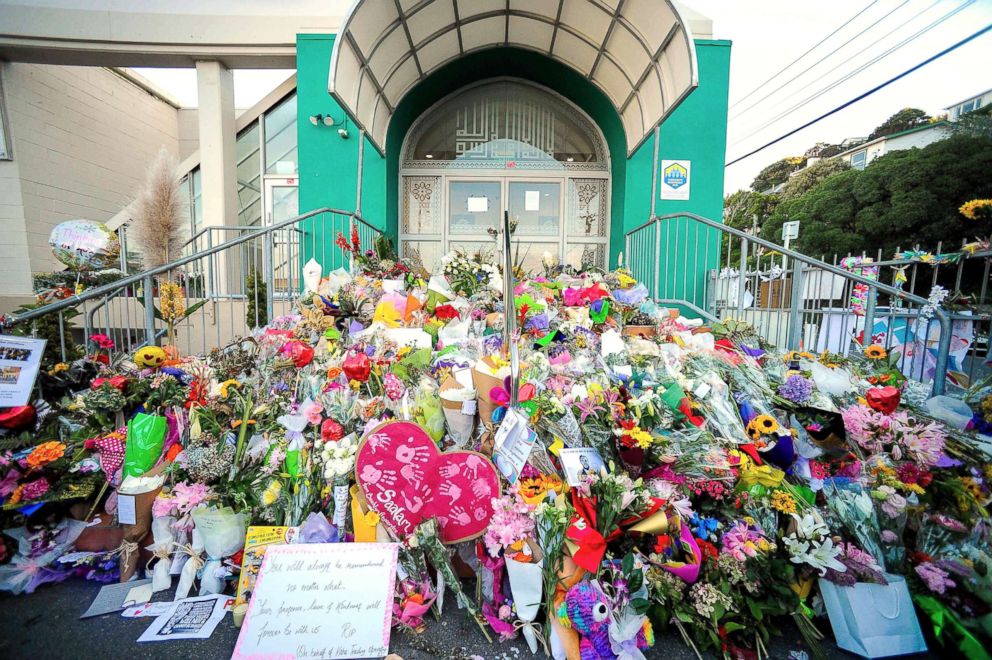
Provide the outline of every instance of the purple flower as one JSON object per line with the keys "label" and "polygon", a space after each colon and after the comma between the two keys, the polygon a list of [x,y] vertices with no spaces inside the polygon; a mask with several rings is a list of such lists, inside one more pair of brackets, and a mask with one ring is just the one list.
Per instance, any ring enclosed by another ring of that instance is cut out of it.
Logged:
{"label": "purple flower", "polygon": [[812,395],[814,388],[814,384],[810,379],[798,374],[794,374],[786,379],[784,383],[779,387],[778,392],[781,396],[795,403],[800,404],[806,403]]}
{"label": "purple flower", "polygon": [[924,562],[915,567],[915,571],[931,591],[938,594],[944,594],[947,589],[955,587],[956,583],[949,578],[949,573],[943,570],[930,562]]}

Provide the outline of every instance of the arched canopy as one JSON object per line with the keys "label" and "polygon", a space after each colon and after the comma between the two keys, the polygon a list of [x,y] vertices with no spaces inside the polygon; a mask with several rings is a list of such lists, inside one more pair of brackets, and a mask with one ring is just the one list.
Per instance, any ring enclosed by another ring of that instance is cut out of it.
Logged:
{"label": "arched canopy", "polygon": [[510,46],[538,51],[573,68],[605,92],[622,120],[629,155],[698,83],[694,44],[688,27],[671,0],[356,0],[336,37],[330,67],[329,90],[355,119],[380,151],[384,150],[388,127],[396,106],[412,87],[449,61],[474,51]]}

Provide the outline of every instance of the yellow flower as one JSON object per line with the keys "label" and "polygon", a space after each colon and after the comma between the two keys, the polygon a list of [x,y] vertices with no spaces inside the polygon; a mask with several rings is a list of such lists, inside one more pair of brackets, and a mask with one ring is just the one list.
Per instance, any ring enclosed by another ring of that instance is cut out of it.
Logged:
{"label": "yellow flower", "polygon": [[230,379],[223,382],[220,386],[220,394],[221,398],[226,399],[230,396],[230,387],[239,388],[241,383],[235,379]]}
{"label": "yellow flower", "polygon": [[901,485],[904,490],[921,495],[925,494],[925,489],[917,483],[902,483]]}
{"label": "yellow flower", "polygon": [[874,344],[867,347],[864,351],[865,356],[869,359],[874,360],[879,360],[887,358],[887,352],[884,347]]}
{"label": "yellow flower", "polygon": [[174,321],[180,318],[186,311],[186,307],[182,289],[178,284],[171,282],[164,282],[159,285],[160,309],[162,318],[167,321]]}
{"label": "yellow flower", "polygon": [[263,506],[271,506],[278,500],[281,493],[282,487],[281,481],[273,480],[262,493],[261,502]]}
{"label": "yellow flower", "polygon": [[992,199],[974,199],[967,202],[960,207],[959,211],[962,215],[971,220],[976,220],[984,218],[992,214]]}
{"label": "yellow flower", "polygon": [[53,376],[57,374],[69,370],[69,365],[63,362],[60,362],[55,365],[48,371],[48,375]]}
{"label": "yellow flower", "polygon": [[770,503],[771,507],[782,513],[789,514],[795,513],[797,510],[795,501],[791,494],[785,491],[775,491],[772,495]]}
{"label": "yellow flower", "polygon": [[747,424],[746,431],[749,437],[753,440],[757,440],[764,435],[768,435],[774,433],[779,429],[779,425],[776,419],[769,415],[762,414],[756,417]]}

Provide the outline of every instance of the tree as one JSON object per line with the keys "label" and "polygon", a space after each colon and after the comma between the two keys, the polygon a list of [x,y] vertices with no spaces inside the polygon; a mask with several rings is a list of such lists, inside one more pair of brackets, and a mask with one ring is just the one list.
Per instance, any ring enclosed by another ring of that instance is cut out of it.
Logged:
{"label": "tree", "polygon": [[751,190],[755,192],[762,193],[786,181],[793,172],[804,166],[807,160],[805,156],[798,156],[785,158],[775,162],[764,168],[757,176],[751,184]]}
{"label": "tree", "polygon": [[880,137],[897,133],[928,123],[931,118],[925,111],[915,108],[904,108],[891,116],[873,130],[868,139],[874,139]]}
{"label": "tree", "polygon": [[850,165],[847,161],[839,159],[826,159],[818,162],[796,173],[789,178],[781,192],[781,198],[785,200],[801,196],[824,180],[836,174],[850,169]]}
{"label": "tree", "polygon": [[799,250],[811,255],[874,252],[879,249],[890,256],[897,247],[907,249],[917,244],[933,251],[941,240],[945,246],[959,246],[962,240],[992,234],[992,223],[967,220],[957,211],[962,204],[971,199],[992,197],[992,140],[958,134],[922,148],[892,152],[875,160],[865,170],[850,170],[828,177],[801,196],[781,201],[762,228],[762,237],[778,241],[783,222],[796,219],[801,222],[800,236],[794,245]]}
{"label": "tree", "polygon": [[778,195],[739,190],[724,198],[724,224],[738,229],[749,230],[754,226],[756,218],[759,230],[764,221],[770,216],[779,200]]}

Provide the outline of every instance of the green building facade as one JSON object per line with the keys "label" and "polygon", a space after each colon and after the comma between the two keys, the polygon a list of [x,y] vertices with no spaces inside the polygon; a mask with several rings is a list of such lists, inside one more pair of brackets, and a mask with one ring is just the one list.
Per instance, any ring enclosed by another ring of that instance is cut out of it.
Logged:
{"label": "green building facade", "polygon": [[[382,152],[327,89],[335,35],[302,33],[297,39],[297,115],[300,213],[324,207],[358,211],[368,223],[383,231],[407,255],[414,249],[427,266],[448,249],[484,247],[486,227],[505,210],[516,220],[526,264],[534,265],[546,251],[572,263],[582,259],[613,268],[624,247],[624,234],[650,219],[654,197],[656,215],[689,212],[716,219],[721,217],[726,136],[730,41],[694,40],[699,83],[632,152],[615,104],[587,77],[559,61],[533,51],[512,47],[491,48],[468,53],[438,68],[407,91],[393,111]],[[661,199],[662,160],[691,162],[688,199]],[[332,125],[310,119],[317,115],[332,117]],[[334,236],[317,235],[316,243],[333,241]]]}

